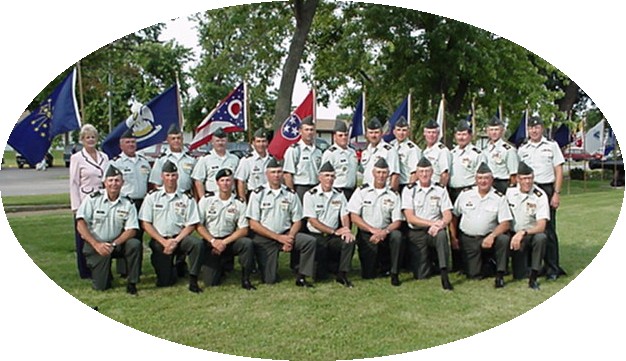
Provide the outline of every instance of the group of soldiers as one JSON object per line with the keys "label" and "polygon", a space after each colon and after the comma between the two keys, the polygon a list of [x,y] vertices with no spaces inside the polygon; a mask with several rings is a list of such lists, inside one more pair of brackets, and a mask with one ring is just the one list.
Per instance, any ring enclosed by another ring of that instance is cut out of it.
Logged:
{"label": "group of soldiers", "polygon": [[[423,150],[409,139],[409,125],[403,117],[393,126],[394,141],[384,142],[381,122],[374,118],[366,126],[367,146],[360,161],[349,143],[347,124],[338,120],[333,131],[333,145],[323,152],[315,146],[316,128],[312,117],[306,117],[300,124],[301,139],[286,150],[282,163],[267,153],[268,139],[265,130],[255,131],[250,154],[240,159],[226,150],[227,134],[219,128],[211,138],[212,150],[197,160],[183,150],[182,133],[176,124],[167,131],[168,148],[151,166],[137,151],[136,141],[130,131],[120,138],[121,155],[111,160],[103,178],[103,188],[84,199],[76,214],[77,229],[85,241],[84,255],[91,270],[93,287],[101,291],[112,286],[111,258],[118,258],[117,271],[127,278],[127,293],[136,294],[141,271],[143,231],[148,235],[157,287],[171,286],[188,274],[190,292],[202,292],[199,279],[207,286],[217,286],[234,267],[234,256],[238,256],[243,289],[255,290],[250,276],[257,271],[264,284],[279,282],[279,252],[290,252],[290,265],[297,287],[310,287],[333,274],[338,283],[349,288],[354,287],[349,278],[354,254],[358,248],[361,278],[389,277],[393,286],[401,286],[400,271],[406,267],[417,280],[439,275],[444,290],[453,290],[448,273],[459,272],[470,278],[495,277],[495,288],[502,288],[510,259],[513,279],[528,279],[529,288],[539,289],[538,276],[555,279],[564,273],[559,265],[558,244],[555,229],[555,215],[561,189],[563,157],[557,144],[543,137],[543,122],[537,117],[529,121],[529,140],[518,149],[502,140],[504,125],[496,117],[487,124],[489,143],[483,151],[472,145],[472,131],[463,119],[455,129],[456,147],[450,151],[440,140],[439,124],[432,120],[423,127],[426,146]],[[363,183],[357,187],[358,168],[363,172]]]}

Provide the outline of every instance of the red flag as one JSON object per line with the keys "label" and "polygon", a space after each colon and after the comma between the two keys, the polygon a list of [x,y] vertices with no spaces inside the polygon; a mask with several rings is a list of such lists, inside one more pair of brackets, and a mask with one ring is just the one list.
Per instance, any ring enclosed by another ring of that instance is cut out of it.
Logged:
{"label": "red flag", "polygon": [[282,160],[282,159],[287,148],[300,140],[300,133],[299,129],[302,121],[306,116],[312,116],[315,120],[315,95],[313,90],[311,90],[304,100],[286,120],[282,124],[274,133],[274,136],[268,147],[268,152],[278,160]]}
{"label": "red flag", "polygon": [[209,142],[214,132],[221,127],[226,133],[233,132],[239,132],[247,130],[247,115],[246,113],[247,91],[245,82],[241,84],[233,89],[207,116],[196,129],[196,134],[190,145],[190,149],[192,150]]}

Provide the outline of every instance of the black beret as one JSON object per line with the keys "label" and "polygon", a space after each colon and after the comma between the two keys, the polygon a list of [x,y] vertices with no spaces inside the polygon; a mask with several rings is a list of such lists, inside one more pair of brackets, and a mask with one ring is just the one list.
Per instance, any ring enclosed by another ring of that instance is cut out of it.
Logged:
{"label": "black beret", "polygon": [[327,161],[321,167],[319,171],[320,173],[325,172],[334,172],[335,170],[331,163]]}
{"label": "black beret", "polygon": [[492,172],[488,165],[484,162],[482,162],[479,166],[476,172],[476,174],[483,174],[492,173]]}
{"label": "black beret", "polygon": [[256,138],[267,138],[267,131],[265,130],[266,129],[260,128],[255,131],[254,136]]}
{"label": "black beret", "polygon": [[337,120],[334,127],[333,132],[341,132],[346,133],[348,132],[348,128],[345,122],[341,120]]}
{"label": "black beret", "polygon": [[105,178],[119,176],[123,176],[120,170],[114,166],[112,165],[110,165],[107,170],[105,174]]}
{"label": "black beret", "polygon": [[177,172],[178,170],[176,164],[168,160],[163,164],[162,168],[162,172],[169,173]]}
{"label": "black beret", "polygon": [[226,138],[227,136],[226,132],[224,131],[222,127],[220,127],[213,133],[213,137],[214,136],[218,138]]}
{"label": "black beret", "polygon": [[313,120],[313,117],[309,115],[310,116],[306,116],[303,120],[302,118],[301,126],[302,125],[314,126],[315,124]]}
{"label": "black beret", "polygon": [[458,123],[455,129],[456,132],[471,131],[470,125],[469,124],[467,120],[463,119],[461,119]]}
{"label": "black beret", "polygon": [[397,121],[394,126],[394,128],[401,127],[408,127],[408,123],[407,119],[403,116],[401,116]]}
{"label": "black beret", "polygon": [[136,137],[133,132],[132,128],[133,127],[129,128],[121,135],[120,139],[127,138],[131,138],[135,139]]}
{"label": "black beret", "polygon": [[543,120],[540,118],[536,116],[532,116],[528,121],[528,126],[542,125],[543,127],[544,123]]}
{"label": "black beret", "polygon": [[522,161],[520,161],[518,167],[517,175],[529,175],[533,173],[533,169],[524,162]]}
{"label": "black beret", "polygon": [[167,132],[168,135],[173,134],[182,134],[180,127],[178,123],[179,122],[175,122],[171,124]]}
{"label": "black beret", "polygon": [[383,128],[382,127],[382,125],[378,118],[374,117],[368,122],[367,127],[367,129],[375,130]]}
{"label": "black beret", "polygon": [[266,168],[282,168],[281,164],[279,162],[276,158],[272,157],[270,157],[270,159],[268,163]]}
{"label": "black beret", "polygon": [[379,158],[374,165],[375,168],[384,169],[388,169],[389,167],[387,161],[384,159],[386,158]]}
{"label": "black beret", "polygon": [[439,128],[439,124],[434,119],[430,119],[424,126],[425,129],[435,129]]}
{"label": "black beret", "polygon": [[425,168],[432,167],[432,163],[425,157],[422,157],[418,163],[417,162],[417,167],[421,168]]}
{"label": "black beret", "polygon": [[233,173],[231,169],[227,168],[222,168],[216,173],[215,178],[216,181],[223,177],[229,177],[233,175]]}

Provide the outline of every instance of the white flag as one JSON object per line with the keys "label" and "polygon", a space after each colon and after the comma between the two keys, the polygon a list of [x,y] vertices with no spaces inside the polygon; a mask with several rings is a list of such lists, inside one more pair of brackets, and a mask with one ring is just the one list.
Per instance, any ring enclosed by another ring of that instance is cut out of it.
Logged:
{"label": "white flag", "polygon": [[584,143],[585,152],[592,155],[598,153],[603,154],[604,136],[604,120],[602,120],[593,127],[586,132]]}
{"label": "white flag", "polygon": [[436,121],[439,127],[440,133],[439,131],[438,141],[442,141],[441,140],[443,136],[444,128],[443,129],[444,121],[444,99],[443,96],[440,102],[437,114]]}

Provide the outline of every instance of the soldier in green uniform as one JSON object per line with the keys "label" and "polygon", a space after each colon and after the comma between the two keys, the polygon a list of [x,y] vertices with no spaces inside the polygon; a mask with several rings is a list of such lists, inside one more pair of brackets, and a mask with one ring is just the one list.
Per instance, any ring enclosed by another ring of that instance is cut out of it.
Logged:
{"label": "soldier in green uniform", "polygon": [[[444,144],[439,141],[440,133],[439,125],[435,120],[431,119],[424,126],[423,134],[426,142],[426,146],[422,152],[422,156],[428,159],[431,163],[433,167],[433,176],[432,180],[434,184],[438,183],[446,188],[448,186],[451,158],[450,151]],[[411,182],[415,182],[415,177]]]}
{"label": "soldier in green uniform", "polygon": [[447,228],[452,219],[452,204],[449,198],[447,190],[442,186],[432,184],[431,180],[433,171],[431,163],[425,157],[418,162],[416,170],[418,182],[410,184],[405,188],[402,194],[402,208],[409,227],[409,248],[411,255],[411,265],[415,279],[424,279],[432,275],[435,262],[430,258],[430,252],[433,248],[437,256],[436,265],[440,272],[442,286],[444,290],[453,290],[448,276],[450,248],[447,235]]}
{"label": "soldier in green uniform", "polygon": [[[517,181],[517,186],[508,188],[506,195],[513,216],[512,235],[510,247],[512,254],[513,275],[516,280],[529,276],[529,287],[536,290],[540,288],[536,278],[541,270],[547,239],[545,232],[546,226],[550,216],[550,210],[547,196],[543,190],[534,184],[534,178],[533,169],[521,161],[518,166]],[[528,272],[528,262],[530,254],[530,272]]]}
{"label": "soldier in green uniform", "polygon": [[295,191],[287,187],[281,183],[283,176],[282,168],[276,159],[272,158],[267,166],[266,173],[268,183],[255,189],[251,194],[246,213],[251,229],[254,233],[252,239],[263,282],[267,284],[277,283],[278,257],[280,251],[299,253],[299,262],[296,279],[296,285],[300,287],[314,287],[305,278],[313,276],[314,270],[316,247],[316,241],[314,237],[300,232],[302,216],[302,204]]}
{"label": "soldier in green uniform", "polygon": [[504,194],[509,186],[516,184],[516,177],[518,161],[517,151],[513,145],[505,141],[502,137],[504,133],[504,125],[498,117],[493,117],[488,123],[487,130],[487,134],[489,138],[489,142],[485,151],[485,155],[487,160],[487,164],[493,173],[494,179],[494,188]]}
{"label": "soldier in green uniform", "polygon": [[550,218],[546,230],[548,240],[546,246],[546,252],[544,260],[545,276],[550,280],[556,280],[558,276],[567,274],[560,266],[559,255],[558,237],[556,231],[556,211],[560,204],[560,195],[563,183],[563,169],[564,157],[557,143],[554,141],[546,139],[543,135],[544,127],[543,121],[537,117],[531,117],[528,123],[528,128],[529,140],[520,147],[518,152],[520,159],[532,168],[534,172],[534,182],[546,193],[550,206]]}
{"label": "soldier in green uniform", "polygon": [[322,152],[315,145],[316,129],[312,116],[308,116],[303,119],[300,125],[300,131],[301,139],[286,150],[284,156],[283,173],[284,183],[287,187],[295,191],[302,202],[304,193],[314,187],[318,182],[317,178],[319,167],[321,166]]}
{"label": "soldier in green uniform", "polygon": [[333,144],[322,154],[322,164],[329,162],[335,170],[335,176],[334,187],[341,191],[344,195],[349,200],[355,189],[357,180],[357,170],[358,162],[355,150],[348,146],[349,139],[347,124],[341,120],[337,120],[333,132]]}
{"label": "soldier in green uniform", "polygon": [[420,148],[413,142],[409,138],[409,127],[407,119],[405,117],[401,117],[394,125],[393,133],[396,138],[390,142],[390,145],[395,148],[398,154],[399,164],[399,185],[398,192],[401,194],[404,187],[410,183],[413,174],[416,170],[417,164],[422,157]]}
{"label": "soldier in green uniform", "polygon": [[212,135],[211,142],[213,149],[199,159],[193,171],[191,176],[194,181],[195,197],[197,202],[207,191],[216,192],[218,191],[215,181],[215,175],[221,169],[227,168],[234,172],[238,166],[239,158],[227,150],[227,145],[228,139],[227,134],[222,128],[218,128]]}
{"label": "soldier in green uniform", "polygon": [[337,275],[336,281],[349,288],[353,287],[352,283],[347,276],[351,268],[351,262],[354,252],[354,237],[351,232],[349,214],[347,210],[347,201],[344,195],[333,187],[336,172],[330,162],[325,162],[320,169],[319,180],[320,184],[305,193],[303,205],[303,216],[308,219],[307,226],[310,233],[317,241],[316,259],[317,263],[317,279],[325,279],[330,269],[329,265],[331,260],[338,260]]}
{"label": "soldier in green uniform", "polygon": [[389,186],[393,191],[398,191],[399,187],[400,167],[397,150],[385,141],[382,137],[382,125],[377,118],[373,118],[367,123],[366,137],[368,141],[368,145],[362,153],[361,162],[363,170],[363,183],[372,185],[374,180],[373,171],[375,165],[379,159],[384,159],[388,165],[389,174],[388,177]]}
{"label": "soldier in green uniform", "polygon": [[504,287],[504,275],[507,269],[508,253],[510,238],[508,232],[512,218],[506,197],[501,193],[493,188],[493,176],[488,166],[483,161],[476,172],[476,186],[466,189],[458,196],[453,209],[453,221],[450,228],[451,240],[453,247],[458,247],[459,241],[465,258],[466,274],[469,279],[484,276],[481,271],[484,258],[490,257],[492,253],[496,264],[496,271],[495,288]]}
{"label": "soldier in green uniform", "polygon": [[178,254],[185,254],[190,264],[189,269],[189,291],[196,293],[203,292],[198,283],[198,277],[205,247],[203,241],[191,235],[195,230],[199,220],[197,205],[193,197],[189,192],[183,193],[177,189],[178,175],[178,170],[176,165],[170,161],[166,161],[162,168],[162,176],[163,186],[150,192],[147,196],[139,213],[139,217],[142,226],[151,238],[149,244],[152,251],[151,261],[156,273],[157,279],[156,283],[157,287],[163,287],[172,286],[177,280],[177,273],[174,264],[174,256]]}
{"label": "soldier in green uniform", "polygon": [[111,287],[111,258],[122,258],[126,260],[129,272],[127,276],[127,292],[131,294],[137,294],[136,285],[139,281],[142,244],[138,239],[133,238],[138,228],[137,213],[135,208],[130,199],[121,196],[120,192],[124,182],[121,171],[111,165],[105,174],[104,184],[105,190],[94,192],[82,202],[76,213],[77,223],[77,228],[81,236],[86,242],[83,251],[86,258],[86,262],[92,273],[92,285],[95,290],[105,290]]}
{"label": "soldier in green uniform", "polygon": [[237,195],[246,202],[248,200],[250,192],[263,184],[267,183],[265,172],[267,164],[272,156],[267,152],[268,144],[267,133],[264,129],[260,128],[255,131],[252,145],[253,151],[241,159],[234,174],[234,178],[236,182]]}
{"label": "soldier in green uniform", "polygon": [[[400,206],[401,200],[399,194],[387,186],[389,174],[389,166],[384,158],[379,158],[373,166],[372,173],[373,185],[364,184],[355,191],[348,204],[351,220],[358,227],[357,238],[358,252],[361,265],[361,272],[362,278],[367,279],[375,278],[378,274],[390,273],[392,286],[400,286],[401,283],[398,276],[402,242],[402,237],[399,229],[403,219]],[[381,260],[383,253],[387,253],[390,265],[382,264]]]}
{"label": "soldier in green uniform", "polygon": [[250,274],[254,264],[254,252],[251,239],[247,237],[248,231],[248,221],[245,215],[246,206],[243,200],[236,197],[232,191],[233,175],[231,169],[222,169],[215,175],[219,193],[208,192],[200,200],[198,204],[200,222],[197,227],[198,232],[208,244],[206,248],[203,264],[201,268],[201,277],[206,285],[215,286],[219,284],[223,275],[225,262],[230,262],[235,255],[239,257],[239,261],[242,271],[242,288],[249,290],[257,289],[250,283]]}

